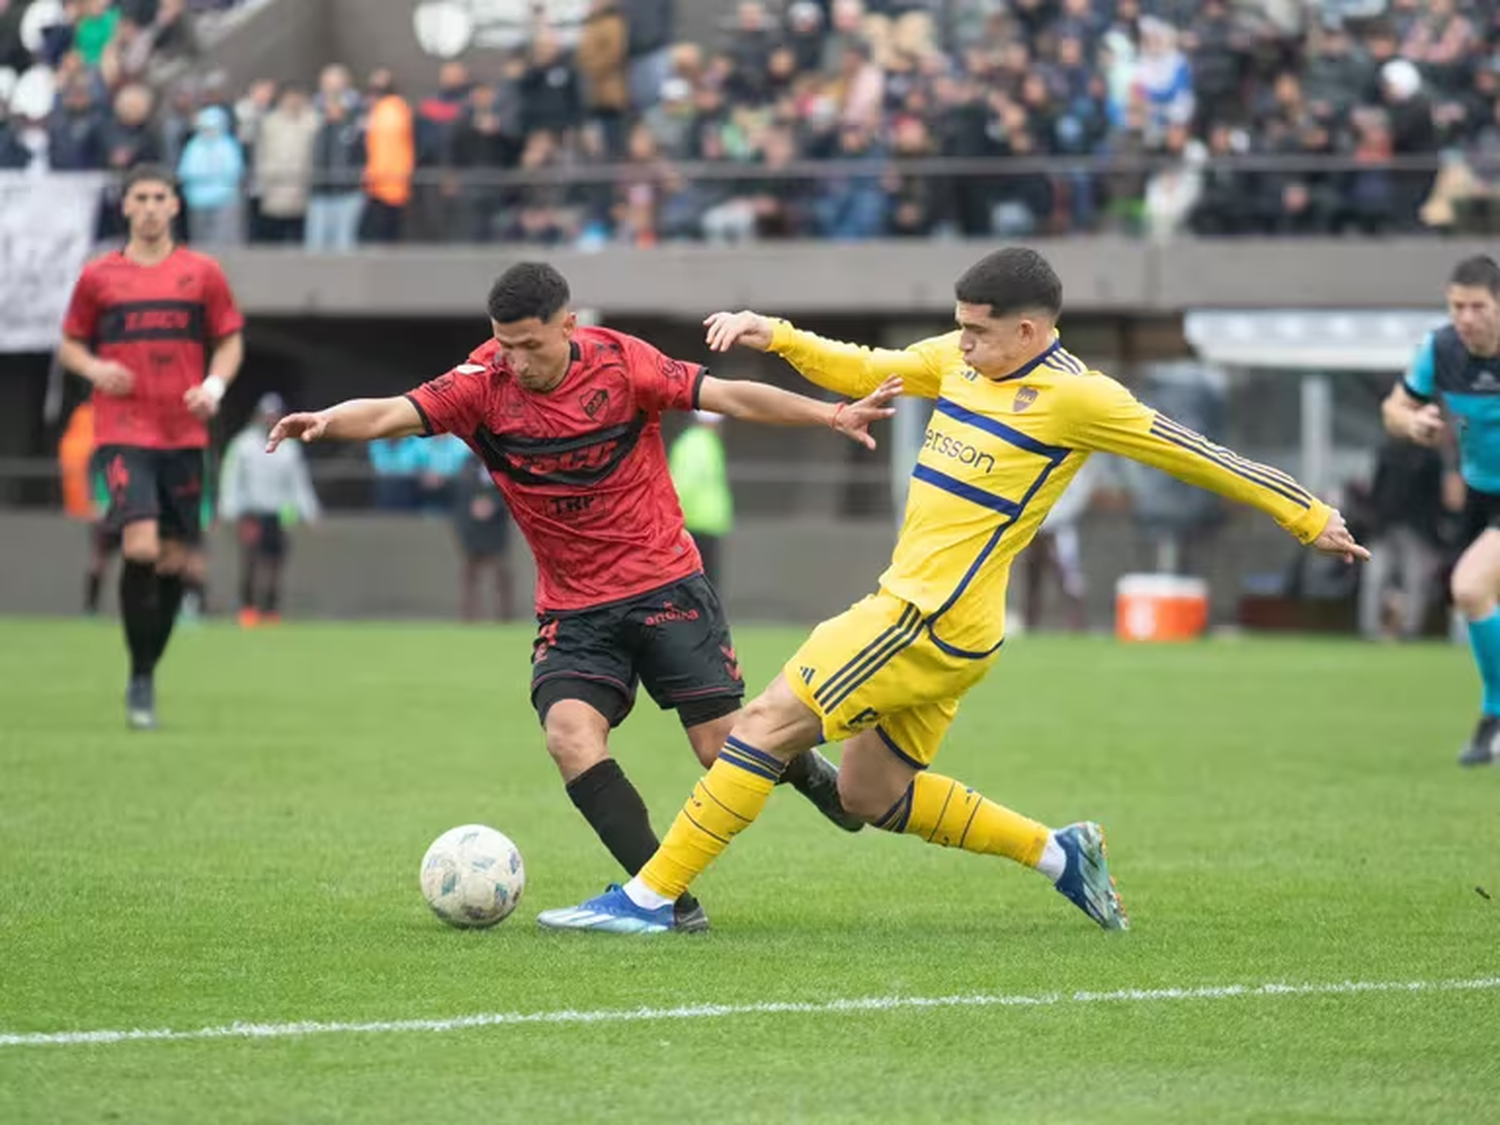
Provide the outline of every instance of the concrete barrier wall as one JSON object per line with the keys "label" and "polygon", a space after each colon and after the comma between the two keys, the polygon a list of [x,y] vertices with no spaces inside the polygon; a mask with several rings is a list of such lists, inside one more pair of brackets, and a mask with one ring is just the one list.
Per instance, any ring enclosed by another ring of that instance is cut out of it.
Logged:
{"label": "concrete barrier wall", "polygon": [[[944,241],[847,244],[762,244],[736,248],[672,246],[649,250],[614,247],[591,253],[514,246],[373,248],[345,257],[314,257],[282,249],[238,248],[221,256],[246,311],[274,315],[389,317],[449,316],[478,310],[495,276],[514,261],[535,257],[552,261],[568,276],[579,303],[615,316],[701,315],[716,308],[749,306],[791,315],[949,315],[954,280],[994,244]],[[1283,308],[1424,308],[1438,306],[1445,278],[1459,257],[1489,249],[1469,240],[1306,240],[1230,242],[1187,241],[1158,245],[1099,236],[1038,243],[1064,279],[1068,309],[1075,313],[1171,314],[1198,307]]]}
{"label": "concrete barrier wall", "polygon": [[[293,616],[327,618],[454,618],[457,614],[458,553],[448,524],[440,519],[340,515],[295,533],[288,573],[288,613]],[[726,550],[726,600],[735,621],[814,622],[833,614],[872,590],[889,557],[894,529],[886,522],[835,522],[809,519],[742,521]],[[0,614],[75,614],[80,606],[87,547],[85,527],[59,516],[0,512]],[[1233,620],[1242,575],[1285,568],[1298,548],[1269,521],[1250,512],[1236,512],[1215,537],[1188,551],[1188,569],[1211,579],[1216,621]],[[1092,513],[1082,527],[1084,554],[1090,581],[1090,621],[1099,627],[1111,625],[1114,583],[1120,574],[1152,567],[1152,546],[1127,514]],[[237,549],[229,528],[218,527],[210,538],[212,598],[220,609],[233,603]],[[532,568],[524,543],[517,541],[514,553],[519,601],[529,609]],[[1012,604],[1019,602],[1019,576],[1012,588]]]}

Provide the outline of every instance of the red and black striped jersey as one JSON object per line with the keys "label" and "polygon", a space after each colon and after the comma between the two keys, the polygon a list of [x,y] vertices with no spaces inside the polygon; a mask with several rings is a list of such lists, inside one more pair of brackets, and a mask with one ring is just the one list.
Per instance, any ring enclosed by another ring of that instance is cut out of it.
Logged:
{"label": "red and black striped jersey", "polygon": [[607,329],[582,327],[575,331],[571,366],[562,381],[544,394],[525,389],[506,367],[494,340],[476,349],[465,363],[409,393],[430,434],[451,433],[461,437],[486,465],[530,545],[537,564],[537,611],[579,610],[619,601],[698,573],[702,565],[670,478],[659,422],[662,411],[695,409],[704,367],[669,358],[641,339]]}
{"label": "red and black striped jersey", "polygon": [[203,448],[209,443],[206,424],[192,416],[183,401],[186,390],[204,380],[211,351],[216,342],[241,330],[244,322],[219,263],[207,256],[179,247],[155,267],[138,264],[117,251],[97,258],[85,267],[74,289],[63,330],[65,336],[84,342],[97,356],[119,362],[134,374],[134,386],[127,396],[94,394],[96,444],[167,448]]}

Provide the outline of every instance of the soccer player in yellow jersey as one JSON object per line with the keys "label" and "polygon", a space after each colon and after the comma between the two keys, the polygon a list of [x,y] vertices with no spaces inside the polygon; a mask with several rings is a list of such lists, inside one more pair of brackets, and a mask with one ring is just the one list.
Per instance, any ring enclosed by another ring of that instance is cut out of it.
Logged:
{"label": "soccer player in yellow jersey", "polygon": [[896,375],[907,393],[935,400],[935,409],[912,479],[904,525],[879,591],[817,627],[765,692],[743,710],[721,755],[696,787],[655,855],[634,879],[576,907],[545,911],[538,918],[543,927],[647,934],[673,928],[672,901],[758,816],[788,760],[823,741],[844,741],[838,789],[846,810],[885,830],[977,853],[1004,856],[1039,871],[1105,930],[1127,929],[1129,920],[1109,874],[1103,829],[1089,821],[1055,831],[929,769],[963,695],[988,673],[1002,644],[1009,567],[1092,451],[1117,452],[1259,508],[1305,545],[1348,561],[1368,557],[1333,510],[1279,470],[1243,459],[1143,405],[1117,382],[1090,369],[1064,349],[1054,327],[1061,309],[1061,283],[1045,259],[1031,250],[1012,248],[990,254],[956,283],[956,331],[895,352],[836,343],[748,311],[709,317],[709,347],[722,351],[736,344],[777,352],[813,382],[847,396],[862,396]]}

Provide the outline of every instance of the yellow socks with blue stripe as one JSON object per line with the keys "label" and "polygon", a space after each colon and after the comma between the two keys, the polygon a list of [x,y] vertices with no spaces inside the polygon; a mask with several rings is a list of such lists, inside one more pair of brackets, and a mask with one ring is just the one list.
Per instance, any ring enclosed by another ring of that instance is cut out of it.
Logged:
{"label": "yellow socks with blue stripe", "polygon": [[696,877],[712,863],[735,836],[757,818],[786,766],[782,761],[731,736],[708,773],[699,781],[653,857],[623,889],[636,904],[650,910],[676,900]]}
{"label": "yellow socks with blue stripe", "polygon": [[1469,632],[1471,647],[1483,682],[1483,697],[1482,708],[1485,715],[1500,717],[1500,609],[1492,612],[1486,617],[1469,623]]}
{"label": "yellow socks with blue stripe", "polygon": [[977,853],[1005,856],[1031,868],[1040,866],[1052,835],[1047,827],[987,799],[977,792],[950,778],[924,771],[918,774],[902,798],[876,824],[877,829],[920,836],[927,842]]}

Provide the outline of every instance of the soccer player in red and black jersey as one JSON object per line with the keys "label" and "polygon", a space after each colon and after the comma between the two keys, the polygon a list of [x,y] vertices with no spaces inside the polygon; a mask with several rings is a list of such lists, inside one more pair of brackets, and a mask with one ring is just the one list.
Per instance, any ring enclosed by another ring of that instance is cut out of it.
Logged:
{"label": "soccer player in red and black jersey", "polygon": [[[271,447],[285,439],[365,441],[411,435],[458,434],[485,463],[536,556],[539,631],[533,647],[532,700],[570,797],[621,866],[634,875],[657,846],[645,805],[608,750],[608,733],[630,712],[639,683],[663,709],[676,709],[699,761],[713,762],[740,708],[744,686],[724,612],[684,523],[659,430],[662,412],[702,409],[767,424],[829,426],[872,448],[868,425],[889,416],[899,381],[856,403],[832,405],[761,384],[714,379],[701,366],[669,358],[642,340],[611,330],[578,326],[565,279],[549,265],[522,262],[503,273],[488,298],[493,337],[453,370],[401,397],[349,401],[321,412],[289,415],[270,433]],[[858,828],[838,803],[836,769],[813,751],[794,761],[787,779],[831,819],[850,831]],[[679,930],[707,928],[701,907],[688,895],[676,905]]]}
{"label": "soccer player in red and black jersey", "polygon": [[59,360],[94,386],[96,461],[102,468],[111,498],[107,521],[122,535],[121,608],[131,665],[127,699],[127,721],[137,730],[156,726],[153,672],[167,645],[182,598],[184,567],[190,551],[199,544],[207,424],[241,365],[243,320],[221,268],[213,259],[176,245],[170,232],[179,208],[173,176],[164,169],[143,165],[131,171],[125,180],[122,209],[130,231],[126,247],[90,261],[76,284],[64,325]]}

